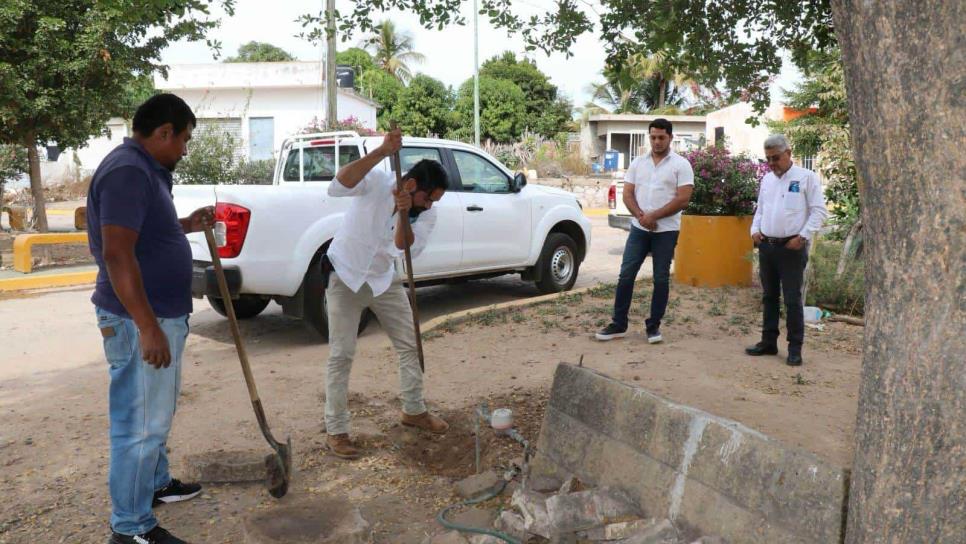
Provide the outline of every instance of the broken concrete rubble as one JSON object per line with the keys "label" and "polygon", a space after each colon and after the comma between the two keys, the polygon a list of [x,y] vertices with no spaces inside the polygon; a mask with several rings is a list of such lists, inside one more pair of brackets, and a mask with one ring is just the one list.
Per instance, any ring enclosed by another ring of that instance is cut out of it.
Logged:
{"label": "broken concrete rubble", "polygon": [[547,499],[546,504],[551,534],[561,534],[590,529],[624,521],[632,521],[641,517],[637,509],[617,490],[610,488],[601,488],[580,492],[556,495]]}
{"label": "broken concrete rubble", "polygon": [[527,541],[529,535],[526,529],[523,517],[518,513],[508,510],[503,510],[500,514],[495,523],[495,528],[500,531],[522,542]]}
{"label": "broken concrete rubble", "polygon": [[649,520],[640,519],[636,520],[613,523],[587,530],[578,532],[578,537],[585,540],[602,541],[622,540],[645,530],[656,522],[653,520]]}
{"label": "broken concrete rubble", "polygon": [[479,474],[475,474],[456,483],[455,488],[458,495],[465,499],[476,497],[486,492],[494,490],[501,483],[501,479],[492,469]]}
{"label": "broken concrete rubble", "polygon": [[523,517],[525,529],[528,533],[547,538],[551,535],[549,519],[546,504],[546,497],[539,493],[532,491],[528,491],[521,488],[516,491],[511,499],[511,505],[517,509]]}

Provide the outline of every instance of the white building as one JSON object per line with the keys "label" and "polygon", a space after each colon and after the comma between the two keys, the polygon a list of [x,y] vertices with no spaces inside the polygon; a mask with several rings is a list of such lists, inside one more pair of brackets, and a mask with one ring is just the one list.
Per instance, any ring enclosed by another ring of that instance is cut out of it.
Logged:
{"label": "white building", "polygon": [[609,150],[617,151],[619,155],[617,169],[625,170],[636,157],[650,152],[648,133],[648,124],[659,118],[667,119],[673,126],[673,149],[677,152],[687,151],[703,144],[706,131],[705,116],[649,114],[597,114],[589,116],[587,123],[581,128],[581,155],[588,161],[604,163],[604,153]]}
{"label": "white building", "polygon": [[[199,121],[197,130],[215,129],[230,132],[239,144],[237,155],[254,161],[276,157],[284,138],[301,131],[313,121],[324,125],[327,108],[323,64],[319,62],[272,62],[268,63],[220,63],[173,65],[169,67],[167,77],[155,76],[155,88],[177,95],[189,104]],[[118,145],[130,132],[127,121],[118,118],[108,121],[109,135],[92,139],[86,147],[75,152],[84,170],[93,170],[108,152]],[[341,87],[338,91],[337,117],[340,121],[353,117],[365,128],[376,129],[378,103]],[[65,154],[58,161],[73,161],[71,154]]]}
{"label": "white building", "polygon": [[[768,121],[789,121],[808,112],[787,107],[779,103],[772,103],[761,116],[755,113],[751,104],[747,102],[740,102],[706,115],[706,140],[709,145],[717,144],[723,141],[725,146],[734,154],[744,153],[757,159],[764,160],[764,141],[771,132],[767,125]],[[803,167],[814,170],[813,157],[796,156],[795,161]],[[756,118],[758,123],[755,127],[746,122],[750,118]]]}
{"label": "white building", "polygon": [[[269,63],[219,63],[170,66],[167,79],[156,75],[155,84],[157,89],[178,95],[189,104],[199,119],[198,130],[214,128],[231,132],[242,145],[240,154],[253,160],[267,159],[276,154],[285,138],[302,130],[314,120],[321,124],[325,121],[326,103],[325,85],[323,80],[324,66],[321,62],[273,62]],[[354,117],[363,127],[375,129],[378,104],[347,89],[339,88],[337,109],[339,121]]]}

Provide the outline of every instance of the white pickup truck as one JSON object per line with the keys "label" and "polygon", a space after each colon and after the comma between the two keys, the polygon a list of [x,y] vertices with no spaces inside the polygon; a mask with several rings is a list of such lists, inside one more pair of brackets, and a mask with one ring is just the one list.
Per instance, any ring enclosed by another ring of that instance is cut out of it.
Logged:
{"label": "white pickup truck", "polygon": [[[238,317],[256,317],[273,299],[282,306],[284,314],[299,318],[327,340],[324,292],[319,262],[340,225],[351,199],[328,197],[327,189],[339,167],[361,157],[381,143],[382,137],[360,137],[355,131],[300,135],[284,141],[272,185],[176,185],[173,199],[181,216],[204,205],[216,205],[217,229],[224,244],[219,249]],[[571,290],[591,241],[591,226],[574,195],[555,188],[527,184],[524,175],[514,173],[477,147],[449,140],[404,137],[400,154],[403,172],[425,157],[441,162],[449,174],[451,187],[436,205],[438,221],[424,251],[412,262],[417,286],[476,279],[518,273],[544,293]],[[193,296],[206,297],[213,308],[224,316],[225,308],[218,291],[203,234],[189,234],[194,263]],[[388,158],[376,167],[391,170]],[[397,262],[397,276],[402,276],[402,262]],[[364,328],[369,316],[364,315],[360,328]]]}

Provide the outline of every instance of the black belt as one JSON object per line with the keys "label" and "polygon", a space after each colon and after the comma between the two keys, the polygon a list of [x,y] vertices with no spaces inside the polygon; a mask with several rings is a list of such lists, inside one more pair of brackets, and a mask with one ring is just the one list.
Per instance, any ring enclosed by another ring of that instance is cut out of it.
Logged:
{"label": "black belt", "polygon": [[765,236],[763,234],[762,238],[763,242],[768,243],[774,245],[783,245],[797,236],[793,236],[782,238],[777,238]]}

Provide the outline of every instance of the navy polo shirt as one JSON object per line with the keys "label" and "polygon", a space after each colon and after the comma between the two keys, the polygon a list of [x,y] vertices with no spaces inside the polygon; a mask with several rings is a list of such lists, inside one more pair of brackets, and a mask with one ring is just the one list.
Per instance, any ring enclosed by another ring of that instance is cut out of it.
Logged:
{"label": "navy polo shirt", "polygon": [[192,267],[192,254],[173,202],[171,172],[159,163],[138,143],[126,137],[123,143],[108,154],[98,167],[93,176],[87,200],[87,221],[90,250],[99,268],[95,290],[91,300],[97,306],[117,315],[130,318],[129,314],[119,300],[111,284],[103,257],[102,225],[114,225],[124,227],[138,232],[135,250],[148,300],[156,315],[161,318],[172,318],[184,316],[192,311],[191,287]]}

